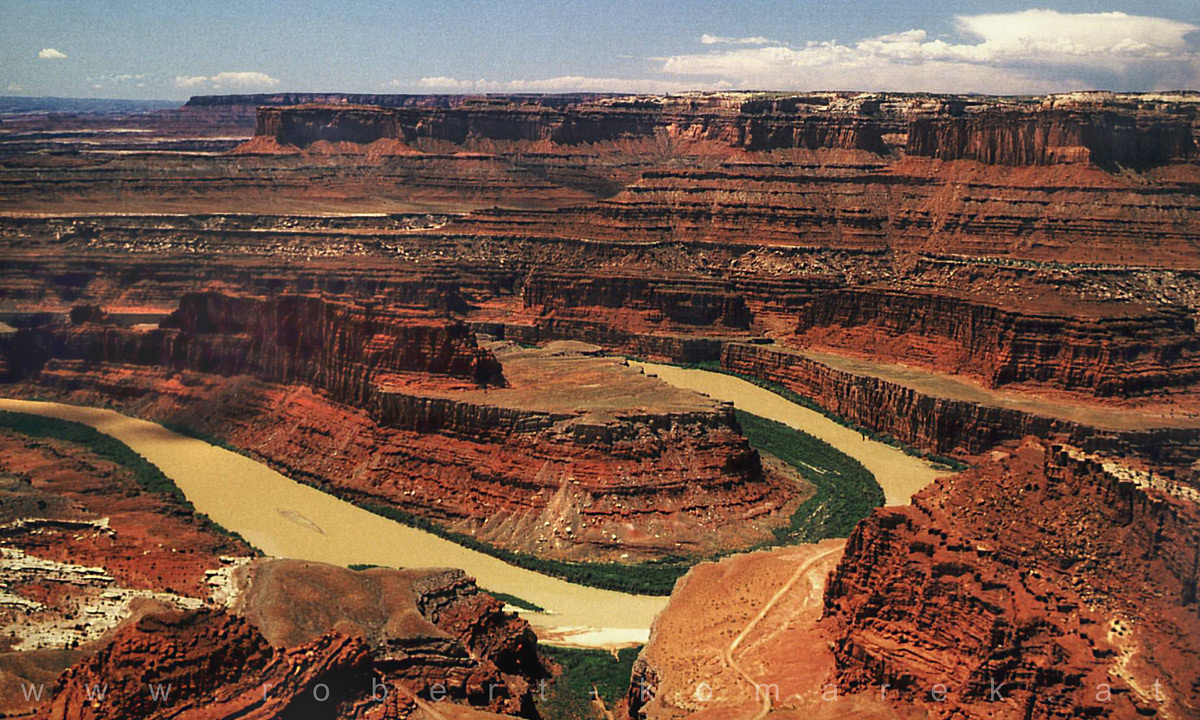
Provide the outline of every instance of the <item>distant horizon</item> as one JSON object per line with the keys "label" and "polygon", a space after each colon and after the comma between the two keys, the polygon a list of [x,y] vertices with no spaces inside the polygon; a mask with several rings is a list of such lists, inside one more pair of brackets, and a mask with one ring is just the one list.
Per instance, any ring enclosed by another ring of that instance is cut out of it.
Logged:
{"label": "distant horizon", "polygon": [[475,92],[415,91],[406,92],[396,91],[366,92],[331,90],[273,90],[248,92],[200,93],[183,98],[123,97],[9,94],[0,94],[0,100],[63,101],[109,103],[149,103],[165,105],[184,105],[196,98],[273,96],[282,95],[347,95],[437,97],[508,97],[531,96],[563,97],[586,95],[613,97],[668,97],[695,94],[770,94],[793,95],[845,94],[880,95],[922,95],[956,97],[1030,98],[1080,94],[1147,95],[1200,95],[1200,89],[1111,90],[1103,89],[1084,89],[1037,93],[939,92],[915,90],[893,91],[876,91],[838,88],[834,89],[796,90],[757,89],[685,90],[665,92],[621,92],[582,90],[560,91],[485,91]]}
{"label": "distant horizon", "polygon": [[348,0],[333,7],[310,0],[280,0],[237,7],[213,0],[198,0],[182,8],[139,0],[33,0],[0,4],[0,91],[18,97],[184,100],[194,95],[271,92],[283,87],[338,87],[334,90],[292,91],[373,94],[466,94],[563,93],[666,94],[754,87],[804,93],[824,88],[860,88],[864,92],[925,92],[941,94],[1035,95],[1108,88],[1115,92],[1200,90],[1200,6],[1192,0],[1040,0],[959,0],[951,8],[925,0],[848,0],[835,4],[804,0],[693,0],[685,6],[663,0],[528,1],[516,6],[461,0],[431,6]]}

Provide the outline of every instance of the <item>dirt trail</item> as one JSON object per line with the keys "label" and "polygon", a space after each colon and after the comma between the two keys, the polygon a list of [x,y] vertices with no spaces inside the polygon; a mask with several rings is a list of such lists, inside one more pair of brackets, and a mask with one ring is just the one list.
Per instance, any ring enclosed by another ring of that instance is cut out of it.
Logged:
{"label": "dirt trail", "polygon": [[842,546],[838,545],[806,559],[764,606],[744,627],[731,643],[724,655],[724,661],[747,682],[758,699],[761,695],[761,709],[752,720],[761,720],[771,712],[771,692],[757,693],[757,682],[737,662],[735,656],[738,647],[753,630],[769,613],[785,594],[787,594],[800,579],[806,577],[810,569],[823,558],[842,551]]}

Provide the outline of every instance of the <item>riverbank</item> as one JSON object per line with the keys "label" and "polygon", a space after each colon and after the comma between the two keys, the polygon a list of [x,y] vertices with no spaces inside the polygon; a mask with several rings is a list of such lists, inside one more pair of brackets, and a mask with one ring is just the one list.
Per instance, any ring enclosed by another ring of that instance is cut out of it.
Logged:
{"label": "riverbank", "polygon": [[870,438],[862,433],[841,425],[820,413],[792,402],[781,396],[755,384],[732,375],[705,370],[631,360],[630,364],[676,387],[695,391],[721,401],[731,402],[736,408],[805,432],[825,442],[861,463],[873,476],[883,490],[886,505],[907,505],[913,495],[940,477],[953,473],[938,468],[931,462],[908,454],[897,448]]}
{"label": "riverbank", "polygon": [[157,424],[122,415],[114,411],[46,402],[0,399],[0,409],[79,422],[113,437],[160,469],[183,493],[196,510],[237,534],[268,556],[304,559],[341,565],[368,564],[396,567],[458,567],[477,579],[481,586],[512,594],[546,609],[545,613],[522,613],[543,639],[570,645],[609,648],[646,641],[652,620],[666,602],[666,597],[636,595],[585,587],[520,568],[417,529],[392,521],[288,478],[250,458],[174,432]]}

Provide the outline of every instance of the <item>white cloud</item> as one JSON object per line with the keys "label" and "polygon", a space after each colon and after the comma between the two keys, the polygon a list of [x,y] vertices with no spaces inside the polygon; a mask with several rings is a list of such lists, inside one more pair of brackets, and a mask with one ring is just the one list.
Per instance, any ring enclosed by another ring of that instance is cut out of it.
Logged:
{"label": "white cloud", "polygon": [[736,48],[663,58],[662,70],[669,74],[724,79],[739,87],[801,89],[919,90],[953,92],[1032,93],[1120,85],[1146,90],[1168,87],[1200,87],[1200,55],[1192,49],[1186,36],[1200,27],[1171,19],[1114,13],[1069,14],[1048,10],[1029,10],[1012,13],[957,17],[957,28],[964,41],[931,38],[925,30],[911,29],[868,38],[847,44],[832,40],[795,48],[777,44],[765,47]]}
{"label": "white cloud", "polygon": [[10,92],[21,92],[24,90],[23,86],[17,83],[11,83],[7,86],[6,90]]}
{"label": "white cloud", "polygon": [[209,84],[209,76],[177,76],[175,79],[175,83],[177,87],[186,88],[196,87]]}
{"label": "white cloud", "polygon": [[96,84],[95,87],[99,87],[103,85],[122,86],[127,87],[131,86],[144,87],[145,85],[144,81],[147,77],[145,73],[139,73],[137,74],[103,74],[96,76],[88,76],[87,80]]}
{"label": "white cloud", "polygon": [[224,71],[211,76],[176,76],[175,81],[176,86],[182,88],[210,88],[215,90],[226,89],[258,89],[274,87],[280,84],[280,80],[265,73],[254,71]]}
{"label": "white cloud", "polygon": [[992,58],[1023,57],[1041,53],[1056,57],[1075,57],[1117,55],[1123,57],[1169,58],[1187,48],[1186,35],[1200,28],[1188,23],[1162,18],[1130,15],[1120,12],[1070,14],[1049,10],[1027,10],[1021,12],[958,17],[958,25],[963,34],[983,40],[977,47],[979,53]]}
{"label": "white cloud", "polygon": [[65,53],[59,51],[53,48],[45,48],[38,52],[38,58],[43,59],[64,59],[68,57]]}
{"label": "white cloud", "polygon": [[413,82],[401,80],[393,80],[385,83],[385,87],[402,89],[415,87],[422,90],[463,93],[544,92],[600,92],[633,94],[683,92],[696,89],[700,85],[717,89],[728,88],[728,82],[702,83],[669,79],[637,79],[572,76],[527,80],[522,79],[501,81],[486,79],[469,80],[443,76],[427,76]]}
{"label": "white cloud", "polygon": [[744,37],[730,37],[713,35],[705,33],[700,38],[701,43],[708,45],[715,44],[735,44],[758,45],[764,45],[774,42],[768,38],[762,36]]}

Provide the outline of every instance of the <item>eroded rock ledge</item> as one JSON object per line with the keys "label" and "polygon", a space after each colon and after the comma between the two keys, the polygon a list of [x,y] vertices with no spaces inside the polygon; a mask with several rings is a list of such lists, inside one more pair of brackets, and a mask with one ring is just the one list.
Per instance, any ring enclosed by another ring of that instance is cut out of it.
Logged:
{"label": "eroded rock ledge", "polygon": [[[982,467],[945,479],[915,497],[911,507],[878,510],[855,529],[825,595],[825,619],[834,629],[838,682],[853,690],[888,684],[893,692],[929,708],[940,718],[952,711],[929,702],[929,688],[939,682],[954,690],[954,707],[968,714],[996,708],[1028,718],[1075,716],[1131,717],[1141,715],[1187,716],[1200,708],[1194,670],[1200,661],[1193,639],[1200,627],[1196,592],[1200,518],[1194,496],[1168,479],[1105,465],[1072,449],[1030,442]],[[995,705],[991,689],[1004,684],[1003,702]]]}
{"label": "eroded rock ledge", "polygon": [[[216,609],[150,614],[125,624],[101,650],[64,672],[44,716],[56,720],[84,720],[119,717],[219,719],[313,717],[361,718],[426,717],[419,697],[450,701],[508,715],[536,717],[532,696],[546,672],[536,654],[536,639],[525,622],[503,612],[500,602],[482,593],[459,571],[352,570],[303,561],[266,560],[246,569],[249,587],[240,600],[239,615]],[[167,695],[151,696],[150,685]],[[459,707],[463,717],[476,717]]]}
{"label": "eroded rock ledge", "polygon": [[53,321],[20,330],[3,338],[12,392],[56,395],[83,403],[115,403],[126,410],[212,434],[267,461],[287,475],[359,502],[397,508],[498,546],[558,559],[634,561],[676,555],[702,555],[767,539],[801,500],[806,488],[763,464],[741,435],[732,409],[641,375],[616,359],[594,357],[596,350],[564,344],[533,351],[502,343],[480,348],[463,323],[413,309],[380,310],[361,303],[288,295],[266,299],[209,292],[185,295],[181,305],[159,325],[118,326],[97,310],[81,307],[72,321]]}

